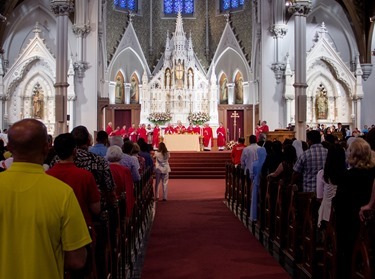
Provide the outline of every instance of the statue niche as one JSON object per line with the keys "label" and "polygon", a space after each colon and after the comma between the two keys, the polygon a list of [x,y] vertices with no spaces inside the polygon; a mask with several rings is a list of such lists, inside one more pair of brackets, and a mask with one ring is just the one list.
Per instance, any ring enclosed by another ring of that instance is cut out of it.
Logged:
{"label": "statue niche", "polygon": [[121,73],[118,73],[116,77],[115,95],[115,103],[118,104],[123,104],[124,102],[124,79]]}
{"label": "statue niche", "polygon": [[316,96],[316,113],[317,119],[327,119],[328,117],[328,102],[327,91],[325,87],[321,84],[318,87],[317,93]]}
{"label": "statue niche", "polygon": [[33,94],[32,98],[33,102],[33,117],[38,119],[42,119],[43,117],[44,101],[44,97],[43,90],[39,83],[38,83],[34,86],[33,90]]}
{"label": "statue niche", "polygon": [[184,83],[184,66],[181,62],[181,60],[179,59],[175,68],[175,80],[176,88],[179,89],[183,89]]}
{"label": "statue niche", "polygon": [[133,74],[131,78],[130,87],[130,103],[133,104],[138,104],[139,102],[139,82],[138,78],[136,74]]}
{"label": "statue niche", "polygon": [[241,73],[238,72],[235,79],[235,104],[243,104],[243,78],[241,74]]}
{"label": "statue niche", "polygon": [[225,74],[223,74],[220,79],[220,104],[228,104],[228,95],[227,78]]}

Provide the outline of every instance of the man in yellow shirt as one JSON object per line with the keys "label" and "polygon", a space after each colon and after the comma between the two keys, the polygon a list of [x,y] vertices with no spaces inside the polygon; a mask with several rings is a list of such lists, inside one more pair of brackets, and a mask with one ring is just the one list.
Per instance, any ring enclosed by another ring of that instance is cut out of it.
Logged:
{"label": "man in yellow shirt", "polygon": [[84,246],[92,242],[87,227],[75,195],[71,187],[51,176],[45,174],[42,164],[48,152],[47,131],[43,123],[34,119],[24,119],[14,124],[9,130],[8,135],[9,139],[8,148],[12,152],[14,161],[10,168],[0,174],[0,278],[34,279],[47,278],[63,278],[64,269],[78,269],[84,266],[86,259],[86,250]]}

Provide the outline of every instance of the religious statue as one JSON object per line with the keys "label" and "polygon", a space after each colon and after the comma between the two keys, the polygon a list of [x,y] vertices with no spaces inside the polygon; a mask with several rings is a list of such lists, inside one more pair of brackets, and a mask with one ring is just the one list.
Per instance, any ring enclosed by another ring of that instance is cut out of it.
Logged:
{"label": "religious statue", "polygon": [[193,87],[193,73],[192,69],[189,69],[188,74],[188,86],[191,90]]}
{"label": "religious statue", "polygon": [[327,119],[328,115],[328,101],[327,92],[325,88],[322,84],[320,84],[317,91],[316,104],[317,119]]}
{"label": "religious statue", "polygon": [[168,69],[170,68],[166,69],[165,76],[165,81],[166,79],[165,86],[166,88],[170,88],[171,84],[170,75],[171,77],[170,69]]}
{"label": "religious statue", "polygon": [[242,104],[243,102],[243,81],[242,77],[238,77],[240,78],[236,79],[235,86],[235,103],[238,104]]}
{"label": "religious statue", "polygon": [[116,81],[115,94],[115,102],[116,104],[120,104],[124,103],[124,86],[122,82],[120,77],[118,76]]}
{"label": "religious statue", "polygon": [[37,83],[34,88],[33,91],[34,93],[32,97],[33,101],[33,117],[35,118],[39,118],[39,119],[43,117],[42,113],[43,113],[44,96],[43,93],[42,89],[39,83]]}
{"label": "religious statue", "polygon": [[131,103],[138,103],[138,83],[135,77],[134,76],[131,78],[130,95]]}
{"label": "religious statue", "polygon": [[223,104],[227,104],[228,102],[228,93],[227,82],[227,78],[224,78],[221,84],[220,89],[220,103]]}
{"label": "religious statue", "polygon": [[175,72],[176,84],[176,88],[178,89],[182,89],[183,87],[183,86],[184,68],[180,60],[178,60],[178,64],[176,66]]}

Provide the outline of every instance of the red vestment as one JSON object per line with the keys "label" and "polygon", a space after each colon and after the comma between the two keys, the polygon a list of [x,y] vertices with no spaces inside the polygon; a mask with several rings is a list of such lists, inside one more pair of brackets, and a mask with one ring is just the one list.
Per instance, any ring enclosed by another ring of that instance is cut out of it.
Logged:
{"label": "red vestment", "polygon": [[160,136],[160,128],[156,127],[155,127],[153,131],[153,136],[152,145],[155,150],[155,148],[157,149],[159,144]]}
{"label": "red vestment", "polygon": [[218,127],[216,131],[217,135],[217,145],[220,149],[220,147],[225,147],[226,141],[226,129],[223,127]]}
{"label": "red vestment", "polygon": [[205,149],[211,149],[211,148],[213,145],[213,135],[212,128],[210,127],[204,127],[203,130],[203,144]]}
{"label": "red vestment", "polygon": [[265,133],[269,132],[269,129],[268,125],[261,125],[263,126],[258,126],[256,129],[256,138],[258,141],[259,136],[261,133]]}
{"label": "red vestment", "polygon": [[174,128],[171,126],[167,126],[165,129],[164,134],[174,134],[175,132]]}
{"label": "red vestment", "polygon": [[194,132],[194,127],[192,126],[188,126],[186,130],[187,133],[189,134],[193,134]]}
{"label": "red vestment", "polygon": [[201,134],[201,127],[199,126],[195,126],[193,129],[194,134]]}
{"label": "red vestment", "polygon": [[138,132],[139,138],[143,138],[146,143],[147,143],[147,130],[143,127],[142,127],[138,129]]}
{"label": "red vestment", "polygon": [[127,132],[126,129],[122,128],[121,128],[119,132],[119,135],[124,138],[127,136]]}
{"label": "red vestment", "polygon": [[105,130],[108,135],[111,135],[112,131],[113,133],[113,128],[110,126],[108,124]]}
{"label": "red vestment", "polygon": [[175,133],[180,134],[181,134],[185,133],[186,129],[185,126],[181,125],[177,125],[179,126],[176,126],[175,131]]}
{"label": "red vestment", "polygon": [[128,131],[128,135],[130,140],[134,142],[138,141],[137,140],[137,133],[135,129],[136,128],[130,127]]}

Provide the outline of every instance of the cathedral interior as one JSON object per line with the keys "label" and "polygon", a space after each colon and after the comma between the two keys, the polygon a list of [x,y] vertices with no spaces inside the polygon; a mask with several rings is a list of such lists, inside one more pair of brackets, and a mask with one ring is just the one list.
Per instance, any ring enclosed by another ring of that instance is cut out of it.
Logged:
{"label": "cathedral interior", "polygon": [[203,1],[189,0],[106,0],[102,1],[44,0],[6,0],[0,2],[0,97],[0,128],[6,128],[20,119],[30,117],[42,120],[52,135],[72,129],[75,125],[85,125],[92,132],[104,129],[107,122],[113,121],[116,126],[147,123],[153,113],[169,112],[172,116],[171,122],[181,121],[187,125],[189,114],[202,112],[208,114],[210,126],[217,127],[221,121],[227,127],[233,128],[234,114],[238,115],[236,126],[244,137],[252,134],[259,121],[266,120],[271,130],[284,128],[291,124],[296,127],[297,135],[303,136],[306,125],[343,123],[353,129],[374,124],[375,114],[371,104],[375,101],[373,90],[375,79],[371,73],[375,51],[375,2],[371,0],[362,1],[324,0],[273,0],[269,1],[249,0],[207,0]]}

